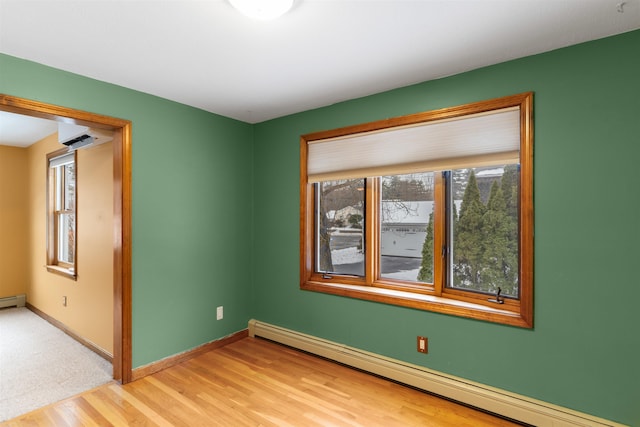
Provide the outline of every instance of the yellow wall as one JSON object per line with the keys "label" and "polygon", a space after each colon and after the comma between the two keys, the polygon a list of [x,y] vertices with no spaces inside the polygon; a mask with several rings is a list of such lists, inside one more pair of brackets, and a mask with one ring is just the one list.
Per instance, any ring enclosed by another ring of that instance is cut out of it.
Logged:
{"label": "yellow wall", "polygon": [[[27,302],[62,323],[70,330],[109,353],[113,354],[113,166],[112,143],[79,150],[77,154],[77,281],[47,271],[45,267],[46,236],[46,154],[60,148],[56,134],[33,145],[28,149],[30,233],[29,282],[27,286]],[[67,297],[67,307],[62,304],[63,296]]]}
{"label": "yellow wall", "polygon": [[18,147],[0,146],[0,204],[2,208],[0,212],[0,298],[22,294],[26,293],[28,278],[28,262],[29,250],[28,245],[29,215],[27,191],[28,187],[27,158],[27,149]]}

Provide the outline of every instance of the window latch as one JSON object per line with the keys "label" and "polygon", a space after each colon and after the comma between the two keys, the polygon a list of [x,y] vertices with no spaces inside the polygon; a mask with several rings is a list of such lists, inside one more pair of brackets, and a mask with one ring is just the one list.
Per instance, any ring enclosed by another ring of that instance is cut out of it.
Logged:
{"label": "window latch", "polygon": [[489,298],[488,301],[491,302],[499,304],[504,304],[504,298],[500,296],[501,292],[501,288],[499,286],[497,291],[495,299],[493,298]]}

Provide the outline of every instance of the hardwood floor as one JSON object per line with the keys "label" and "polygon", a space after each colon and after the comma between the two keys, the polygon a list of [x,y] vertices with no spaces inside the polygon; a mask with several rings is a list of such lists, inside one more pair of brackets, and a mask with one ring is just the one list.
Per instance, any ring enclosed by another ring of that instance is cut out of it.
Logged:
{"label": "hardwood floor", "polygon": [[1,424],[2,427],[17,426],[267,426],[404,426],[512,426],[519,425],[482,412],[301,352],[262,339],[246,338],[123,386],[114,382]]}

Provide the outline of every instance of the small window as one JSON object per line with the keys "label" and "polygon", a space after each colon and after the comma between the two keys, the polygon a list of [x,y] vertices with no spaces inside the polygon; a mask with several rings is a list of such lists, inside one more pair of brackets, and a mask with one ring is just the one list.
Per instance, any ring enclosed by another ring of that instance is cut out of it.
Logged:
{"label": "small window", "polygon": [[533,327],[533,250],[532,97],[530,93],[303,136],[301,143],[301,288],[305,289],[525,327]]}
{"label": "small window", "polygon": [[47,186],[48,190],[47,205],[47,269],[52,272],[74,278],[76,277],[76,159],[75,152],[68,153],[65,149],[47,155]]}

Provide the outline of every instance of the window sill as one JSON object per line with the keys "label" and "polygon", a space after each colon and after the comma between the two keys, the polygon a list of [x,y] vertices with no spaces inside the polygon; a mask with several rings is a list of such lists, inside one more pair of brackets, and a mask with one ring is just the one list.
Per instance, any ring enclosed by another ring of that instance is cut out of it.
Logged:
{"label": "window sill", "polygon": [[72,271],[70,269],[58,266],[52,265],[47,265],[46,267],[48,272],[56,274],[61,276],[66,277],[75,281],[77,278],[76,274]]}
{"label": "window sill", "polygon": [[383,303],[456,316],[486,321],[525,328],[532,328],[532,325],[516,312],[438,296],[421,294],[398,290],[367,286],[333,283],[329,284],[324,282],[307,281],[301,284],[301,289]]}

